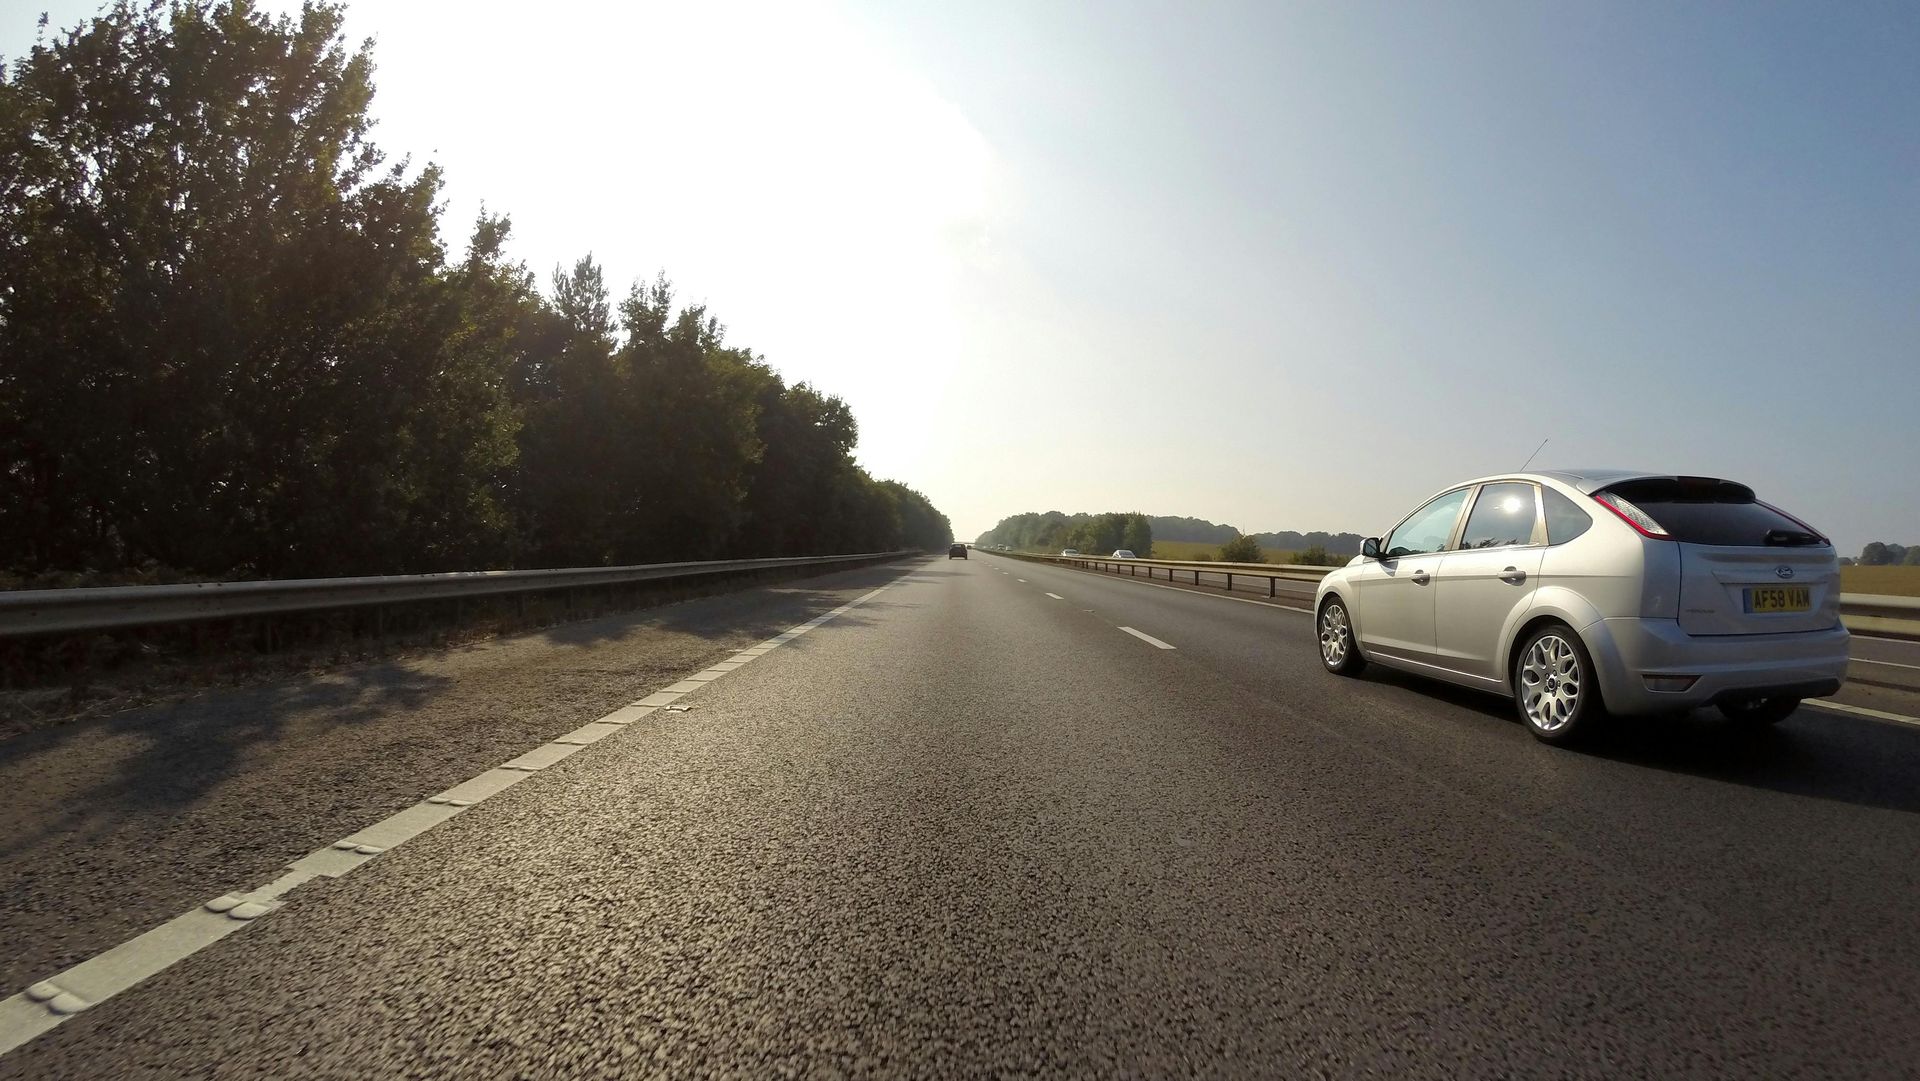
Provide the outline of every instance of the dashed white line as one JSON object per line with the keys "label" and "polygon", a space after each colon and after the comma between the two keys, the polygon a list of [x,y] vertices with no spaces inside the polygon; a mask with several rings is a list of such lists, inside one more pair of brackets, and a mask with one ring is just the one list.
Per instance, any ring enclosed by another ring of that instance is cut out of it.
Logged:
{"label": "dashed white line", "polygon": [[1060,600],[1064,600],[1064,598],[1059,595],[1047,591],[1044,595],[1053,599]]}
{"label": "dashed white line", "polygon": [[1873,718],[1912,727],[1920,727],[1920,718],[1879,710],[1840,703],[1825,699],[1811,699],[1804,704],[1837,711]]}
{"label": "dashed white line", "polygon": [[1173,650],[1177,647],[1130,627],[1123,626],[1118,629],[1154,646],[1164,650]]}
{"label": "dashed white line", "polygon": [[890,586],[883,586],[685,679],[625,706],[290,863],[279,879],[250,891],[228,893],[0,1001],[0,1056],[61,1024],[66,1019],[128,989],[284,905],[282,895],[318,877],[337,878],[431,828],[686,695],[695,692],[783,644],[876,597]]}
{"label": "dashed white line", "polygon": [[1022,579],[1016,579],[1017,582],[1024,584],[1028,580]]}

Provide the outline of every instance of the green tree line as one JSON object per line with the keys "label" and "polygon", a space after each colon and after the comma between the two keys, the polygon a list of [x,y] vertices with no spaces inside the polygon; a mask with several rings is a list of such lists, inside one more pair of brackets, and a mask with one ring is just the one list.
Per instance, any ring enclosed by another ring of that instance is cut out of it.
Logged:
{"label": "green tree line", "polygon": [[1912,545],[1904,545],[1888,542],[1874,541],[1865,545],[1857,561],[1860,566],[1882,566],[1895,565],[1920,566],[1920,544]]}
{"label": "green tree line", "polygon": [[1084,553],[1106,554],[1118,549],[1129,549],[1141,558],[1152,558],[1153,530],[1148,516],[1137,513],[1073,514],[1051,511],[1042,513],[1023,513],[1004,518],[975,542],[982,546],[1005,544],[1014,549],[1048,551],[1074,548]]}
{"label": "green tree line", "polygon": [[917,491],[868,476],[852,459],[858,428],[845,403],[806,384],[788,385],[701,306],[678,305],[664,277],[615,296],[591,257],[555,273],[544,293],[526,267],[506,256],[510,219],[483,211],[457,253],[441,241],[440,170],[388,159],[370,139],[371,46],[347,47],[338,4],[308,3],[297,15],[269,17],[244,1],[122,2],[73,30],[51,34],[0,73],[0,558],[16,575],[95,574],[158,566],[180,574],[298,576],[936,548],[950,541],[948,521]]}

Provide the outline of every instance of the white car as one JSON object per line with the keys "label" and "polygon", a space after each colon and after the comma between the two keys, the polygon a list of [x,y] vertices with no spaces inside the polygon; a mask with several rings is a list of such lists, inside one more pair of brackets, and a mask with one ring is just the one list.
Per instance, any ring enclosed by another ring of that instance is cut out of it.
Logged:
{"label": "white car", "polygon": [[1120,559],[1133,559],[1137,558],[1133,551],[1125,549],[1118,549],[1113,552],[1109,558]]}
{"label": "white car", "polygon": [[1071,548],[1066,548],[1061,551],[1060,555],[1063,557],[1070,557],[1077,556],[1080,554],[1077,549]]}
{"label": "white car", "polygon": [[1602,713],[1677,713],[1711,703],[1732,720],[1772,724],[1790,715],[1804,698],[1832,695],[1847,675],[1849,636],[1839,617],[1840,580],[1836,553],[1827,538],[1791,515],[1758,500],[1746,485],[1713,478],[1611,471],[1554,471],[1489,477],[1452,486],[1422,504],[1384,537],[1365,540],[1362,555],[1322,580],[1315,599],[1316,627],[1324,667],[1337,674],[1355,674],[1369,661],[1511,696],[1528,730],[1545,742],[1564,743],[1590,729]]}

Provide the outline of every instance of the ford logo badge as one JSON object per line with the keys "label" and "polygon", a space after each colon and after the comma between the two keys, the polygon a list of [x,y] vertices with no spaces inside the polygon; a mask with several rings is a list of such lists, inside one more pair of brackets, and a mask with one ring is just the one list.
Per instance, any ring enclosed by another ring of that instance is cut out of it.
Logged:
{"label": "ford logo badge", "polygon": [[1792,567],[1785,565],[1777,566],[1774,572],[1779,579],[1791,579],[1794,575],[1794,571]]}

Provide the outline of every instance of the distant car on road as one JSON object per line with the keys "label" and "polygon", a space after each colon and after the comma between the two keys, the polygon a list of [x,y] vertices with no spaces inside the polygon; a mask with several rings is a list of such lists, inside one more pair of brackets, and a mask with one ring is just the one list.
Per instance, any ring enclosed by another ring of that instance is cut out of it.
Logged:
{"label": "distant car on road", "polygon": [[1061,551],[1060,556],[1067,557],[1077,556],[1080,554],[1077,549],[1071,548],[1066,548]]}
{"label": "distant car on road", "polygon": [[950,546],[948,554],[949,559],[956,558],[969,559],[967,546],[963,543],[956,543]]}
{"label": "distant car on road", "polygon": [[1109,558],[1122,559],[1132,559],[1137,558],[1133,550],[1119,549],[1113,552]]}
{"label": "distant car on road", "polygon": [[1603,713],[1677,713],[1711,703],[1731,720],[1754,725],[1775,724],[1808,699],[1837,692],[1847,672],[1849,636],[1839,617],[1840,582],[1836,552],[1827,538],[1790,514],[1762,502],[1748,486],[1716,478],[1611,471],[1554,471],[1490,477],[1455,485],[1427,500],[1382,538],[1368,538],[1359,557],[1324,578],[1316,595],[1316,626],[1323,666],[1338,674],[1357,674],[1368,661],[1510,696],[1531,733],[1547,743],[1564,743],[1591,729]]}

